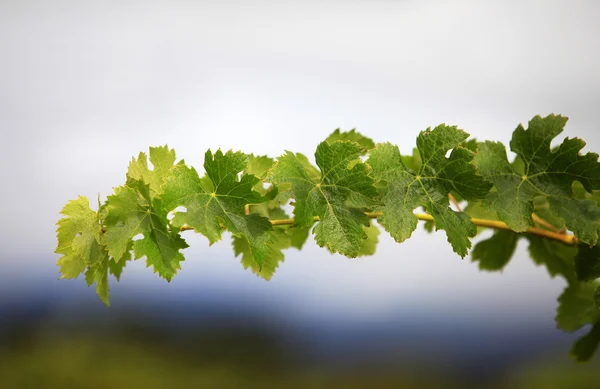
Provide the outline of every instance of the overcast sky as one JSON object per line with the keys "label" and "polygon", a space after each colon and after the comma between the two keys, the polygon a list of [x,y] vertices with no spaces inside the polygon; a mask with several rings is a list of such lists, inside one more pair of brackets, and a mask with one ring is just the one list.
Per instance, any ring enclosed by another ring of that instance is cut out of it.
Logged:
{"label": "overcast sky", "polygon": [[[477,138],[508,142],[515,126],[537,114],[562,113],[570,118],[564,136],[584,138],[590,151],[600,151],[597,118],[600,101],[600,1],[429,1],[270,2],[214,1],[181,2],[173,1],[34,2],[18,0],[0,3],[0,154],[1,260],[4,274],[24,274],[32,267],[55,268],[55,224],[63,204],[79,195],[105,197],[122,184],[129,159],[150,146],[167,144],[189,163],[200,168],[205,149],[218,147],[275,156],[287,149],[312,155],[317,144],[336,128],[355,128],[378,141],[391,141],[410,154],[419,131],[443,122],[457,125]],[[475,264],[454,255],[442,231],[428,237],[420,227],[411,240],[399,246],[384,234],[376,257],[355,261],[328,254],[311,242],[301,254],[292,250],[272,281],[267,284],[241,268],[226,240],[209,249],[203,237],[190,237],[181,279],[252,287],[266,295],[287,291],[297,296],[310,295],[311,308],[316,301],[351,312],[384,311],[416,301],[436,307],[494,301],[493,307],[530,310],[541,305],[550,316],[563,281],[550,281],[545,271],[529,264],[524,244],[504,275],[479,273]],[[141,282],[156,276],[140,262],[126,270],[123,282]],[[162,284],[161,289],[177,288],[177,276],[171,285]],[[540,293],[527,293],[531,287]]]}

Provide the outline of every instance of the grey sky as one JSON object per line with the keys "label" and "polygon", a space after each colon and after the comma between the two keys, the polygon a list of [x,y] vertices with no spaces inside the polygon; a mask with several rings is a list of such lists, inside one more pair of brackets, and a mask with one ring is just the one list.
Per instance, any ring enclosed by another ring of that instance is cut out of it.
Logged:
{"label": "grey sky", "polygon": [[[222,147],[275,156],[288,149],[311,155],[319,141],[335,128],[357,129],[379,141],[391,141],[409,154],[419,131],[442,122],[456,124],[479,139],[508,141],[513,129],[536,114],[561,113],[570,117],[564,136],[580,136],[588,142],[589,150],[600,151],[596,120],[600,99],[600,3],[596,1],[404,2],[251,2],[50,2],[4,1],[0,6],[0,146],[0,175],[4,184],[0,196],[3,217],[1,261],[11,264],[12,271],[19,272],[26,265],[50,267],[55,243],[54,224],[64,203],[80,194],[95,200],[98,191],[104,198],[114,186],[122,185],[129,158],[153,145],[169,144],[190,164],[200,167],[205,149]],[[311,292],[351,309],[359,302],[373,309],[388,309],[387,305],[419,294],[435,305],[441,290],[454,290],[455,297],[469,302],[475,288],[479,299],[494,298],[497,304],[517,304],[514,297],[531,284],[541,292],[517,303],[528,309],[536,298],[552,304],[562,282],[549,282],[545,272],[528,263],[524,247],[504,276],[479,274],[475,265],[454,255],[442,232],[427,237],[420,228],[409,242],[399,245],[384,237],[376,257],[358,261],[334,257],[311,244],[303,253],[290,253],[273,281],[259,288],[292,288],[307,284]],[[183,273],[238,282],[262,283],[239,266],[226,240],[209,249],[202,237],[191,238]],[[155,277],[140,263],[127,271],[144,277]]]}

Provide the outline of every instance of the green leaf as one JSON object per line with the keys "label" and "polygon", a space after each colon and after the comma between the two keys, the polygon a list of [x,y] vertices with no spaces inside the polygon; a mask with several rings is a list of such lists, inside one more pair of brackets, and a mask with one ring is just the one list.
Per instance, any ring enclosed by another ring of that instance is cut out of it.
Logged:
{"label": "green leaf", "polygon": [[[250,204],[249,207],[250,213],[256,213],[262,216],[270,218],[272,220],[287,218],[287,216],[283,217],[270,217],[270,210],[278,208],[287,203],[291,197],[288,186],[283,185],[277,188],[278,192],[275,196],[270,192],[274,189],[272,187],[267,189],[263,188],[263,181],[258,181],[252,189],[263,196],[269,196],[271,200],[262,202],[258,204]],[[255,176],[261,180],[265,180],[268,170],[274,165],[275,161],[272,158],[264,156],[258,156],[250,155],[248,158],[248,162],[244,172]]]}
{"label": "green leaf", "polygon": [[109,297],[108,274],[108,267],[109,261],[107,252],[104,250],[102,250],[102,256],[97,263],[90,266],[86,271],[85,276],[88,286],[90,286],[94,283],[96,283],[96,292],[103,302],[108,306],[110,306]]}
{"label": "green leaf", "polygon": [[[310,231],[310,227],[302,228],[302,227],[287,225],[281,225],[273,228],[276,232],[277,230],[284,231],[287,236],[288,234],[290,241],[288,246],[301,250],[307,239]],[[279,207],[271,208],[268,213],[269,220],[274,220],[289,219],[289,216]]]}
{"label": "green leaf", "polygon": [[435,229],[435,224],[433,221],[429,220],[427,220],[424,224],[423,222],[423,226],[426,232],[431,233],[433,233]]}
{"label": "green leaf", "polygon": [[236,257],[242,255],[241,261],[244,269],[250,268],[255,274],[269,281],[280,263],[284,260],[284,255],[281,251],[290,247],[290,237],[282,230],[277,229],[271,233],[271,239],[260,264],[255,260],[248,240],[240,236],[233,236],[232,244],[234,249],[234,253]]}
{"label": "green leaf", "polygon": [[[249,268],[257,275],[267,280],[271,278],[280,262],[284,261],[284,256],[282,250],[292,247],[301,249],[307,239],[309,230],[308,228],[290,228],[290,226],[283,225],[274,227],[269,251],[266,256],[264,264],[262,267],[252,260],[252,256],[248,242],[241,237],[233,236],[233,244],[234,252],[236,257],[242,254],[242,263],[245,269]],[[290,189],[290,185],[282,185],[277,189],[281,189],[275,199],[258,204],[253,204],[249,206],[250,213],[256,213],[261,216],[267,217],[271,220],[277,220],[288,219],[289,217],[280,206],[287,203],[291,196]],[[256,176],[261,179],[265,179],[268,171],[274,164],[274,160],[265,156],[256,156],[250,155],[245,172]],[[266,195],[269,190],[263,189],[263,182],[259,182],[252,188],[262,195]],[[307,159],[306,164],[310,164]]]}
{"label": "green leaf", "polygon": [[482,241],[476,244],[472,252],[472,259],[479,262],[479,270],[495,271],[502,270],[508,263],[512,257],[516,248],[517,242],[520,235],[511,231],[501,230],[497,230],[491,238]]}
{"label": "green leaf", "polygon": [[330,143],[333,143],[337,141],[352,141],[357,143],[361,145],[364,149],[368,150],[374,148],[375,144],[373,140],[361,134],[354,129],[347,131],[342,132],[338,127],[333,133],[329,135],[326,141]]}
{"label": "green leaf", "polygon": [[147,157],[143,152],[139,153],[138,159],[133,158],[129,165],[127,175],[128,179],[132,179],[138,181],[142,181],[149,185],[153,196],[162,193],[162,187],[170,170],[174,165],[176,158],[175,152],[166,145],[161,147],[150,147],[150,161],[153,165],[153,170],[149,170],[148,166]]}
{"label": "green leaf", "polygon": [[571,355],[579,362],[585,362],[590,360],[596,351],[600,342],[600,321],[595,323],[587,334],[578,339],[573,346],[571,350]]}
{"label": "green leaf", "polygon": [[100,243],[102,231],[99,212],[95,212],[89,208],[89,200],[81,195],[77,200],[70,201],[61,212],[66,217],[59,220],[57,234],[59,243],[56,252],[64,255],[56,263],[60,266],[61,278],[75,278],[85,271],[85,277],[89,287],[96,282],[96,291],[104,303],[109,306],[108,270],[109,262],[114,262],[114,258],[109,258],[106,248]]}
{"label": "green leaf", "polygon": [[[379,208],[384,214],[378,220],[397,242],[401,242],[410,237],[417,225],[417,219],[413,212],[416,207],[423,206],[432,214],[437,229],[444,229],[455,252],[464,257],[471,246],[469,238],[475,236],[477,231],[467,214],[452,210],[449,206],[448,194],[453,190],[466,200],[484,198],[492,185],[476,174],[476,168],[470,162],[474,156],[473,152],[459,146],[469,135],[453,126],[440,125],[433,130],[428,129],[420,134],[417,140],[417,147],[423,162],[417,172],[404,166],[398,147],[387,143],[380,143],[371,151],[367,163],[373,167],[373,174],[380,184],[387,183],[387,187],[381,189],[384,205]],[[445,156],[449,150],[453,150],[449,158]]]}
{"label": "green leaf", "polygon": [[312,164],[306,156],[300,153],[296,153],[295,155],[297,160],[298,160],[305,170],[306,175],[312,180],[312,181],[317,182],[321,179],[321,172],[318,168],[313,165]]}
{"label": "green leaf", "polygon": [[420,169],[422,162],[420,154],[418,148],[414,147],[413,150],[412,155],[408,155],[406,156],[402,155],[401,160],[405,167],[414,171],[418,171]]}
{"label": "green leaf", "polygon": [[589,193],[579,181],[575,181],[572,186],[573,192],[573,196],[578,199],[585,200],[590,200],[594,201],[598,205],[600,205],[600,190],[593,190]]}
{"label": "green leaf", "polygon": [[174,168],[163,188],[164,192],[163,198],[167,209],[172,210],[179,206],[187,207],[185,212],[176,212],[172,222],[175,226],[189,225],[208,238],[211,245],[222,238],[221,224],[233,234],[246,240],[253,260],[259,268],[270,265],[266,262],[272,254],[272,249],[269,245],[272,239],[272,225],[267,218],[255,214],[245,215],[245,204],[255,204],[270,200],[278,192],[272,189],[269,196],[262,196],[252,189],[260,180],[252,174],[244,174],[238,181],[238,174],[246,168],[248,158],[244,153],[228,151],[225,155],[220,149],[213,155],[210,150],[206,152],[204,166],[207,178],[202,180],[194,168],[181,165]]}
{"label": "green leaf", "polygon": [[358,160],[364,149],[355,142],[330,142],[325,141],[318,146],[315,155],[321,174],[317,181],[312,177],[301,157],[289,152],[278,158],[277,162],[269,174],[269,180],[276,184],[291,184],[291,193],[295,200],[294,206],[295,224],[302,227],[307,227],[313,224],[313,216],[319,216],[320,220],[313,230],[317,244],[322,247],[327,246],[331,251],[340,253],[349,257],[357,257],[367,237],[362,226],[369,226],[369,219],[363,212],[377,204],[378,194],[369,175],[371,168]]}
{"label": "green leaf", "polygon": [[[550,224],[558,230],[564,230],[566,233],[566,227],[563,219],[557,216],[551,211],[549,202],[545,196],[536,196],[533,200],[534,212],[537,216]],[[496,213],[490,210],[495,215]]]}
{"label": "green leaf", "polygon": [[594,293],[593,299],[594,297],[594,302],[597,308],[600,309],[600,284],[596,289]]}
{"label": "green leaf", "polygon": [[562,132],[568,118],[552,115],[545,118],[537,116],[532,119],[526,131],[520,124],[515,131],[510,144],[511,148],[523,161],[523,172],[519,172],[508,161],[504,145],[496,142],[479,143],[479,152],[475,160],[481,174],[494,183],[497,191],[491,192],[486,199],[485,205],[496,212],[501,220],[508,224],[515,231],[522,232],[532,225],[533,200],[537,195],[546,197],[550,210],[555,216],[564,220],[567,227],[582,241],[591,245],[596,245],[600,231],[600,207],[593,201],[573,198],[572,182],[579,181],[588,192],[600,188],[600,167],[597,154],[591,153],[580,155],[579,151],[585,146],[585,142],[576,138],[572,139],[566,138],[554,153],[550,150],[551,140]]}
{"label": "green leaf", "polygon": [[558,300],[559,304],[556,317],[557,327],[566,332],[573,332],[587,324],[592,324],[600,320],[600,311],[596,307],[593,300],[594,292],[598,285],[594,283],[582,283],[568,286],[561,295]]}
{"label": "green leaf", "polygon": [[[363,226],[363,230],[367,235],[367,239],[365,240],[356,257],[371,256],[375,254],[376,248],[378,241],[378,237],[380,233],[379,228],[375,224],[371,223],[369,227]],[[332,253],[335,253],[331,249],[327,249]]]}
{"label": "green leaf", "polygon": [[479,152],[478,151],[478,146],[479,142],[474,138],[471,138],[461,143],[461,146],[475,153]]}
{"label": "green leaf", "polygon": [[370,227],[363,227],[363,228],[367,235],[367,238],[357,255],[357,257],[367,256],[371,256],[375,254],[378,241],[378,237],[380,233],[379,229],[372,221]]}
{"label": "green leaf", "polygon": [[115,188],[115,194],[108,197],[106,205],[106,231],[103,237],[103,242],[106,246],[110,256],[114,258],[122,258],[130,246],[132,238],[139,234],[143,235],[142,239],[137,240],[132,244],[136,260],[146,255],[148,266],[152,265],[155,271],[162,277],[170,281],[180,267],[180,263],[184,258],[180,250],[188,247],[176,229],[170,230],[166,212],[163,207],[160,199],[151,197],[150,187],[143,182],[130,179],[127,185]]}
{"label": "green leaf", "polygon": [[127,262],[131,261],[133,259],[131,251],[133,250],[133,241],[130,241],[128,246],[122,258],[116,261],[113,257],[109,257],[108,266],[109,273],[111,274],[119,281]]}
{"label": "green leaf", "polygon": [[103,254],[103,250],[99,243],[100,239],[101,227],[99,222],[97,213],[90,209],[89,201],[86,197],[80,196],[76,200],[72,200],[64,206],[61,212],[65,217],[61,218],[57,223],[57,230],[58,246],[54,253],[63,254],[56,263],[60,266],[61,278],[76,278],[83,272],[88,265],[99,262]]}
{"label": "green leaf", "polygon": [[[308,237],[309,228],[303,228],[293,227],[289,225],[273,226],[272,239],[263,265],[259,266],[256,262],[252,260],[252,254],[247,240],[237,236],[233,236],[232,242],[235,256],[242,254],[242,264],[245,269],[249,268],[257,275],[269,281],[281,261],[282,263],[284,259],[283,250],[293,247],[299,250],[301,249]],[[266,205],[272,202],[266,202],[261,204],[261,215],[264,211],[264,216],[272,220],[288,219],[290,217],[278,206],[269,209]],[[255,207],[250,208],[255,210]]]}
{"label": "green leaf", "polygon": [[574,258],[576,254],[576,248],[556,241],[532,235],[525,235],[529,243],[529,253],[531,258],[537,265],[541,265],[546,267],[549,274],[553,277],[560,275],[564,277],[569,284],[577,284],[578,282],[575,271],[574,262]]}
{"label": "green leaf", "polygon": [[290,228],[286,229],[286,233],[290,236],[291,240],[290,245],[294,248],[301,250],[308,238],[310,228],[293,227],[295,228]]}
{"label": "green leaf", "polygon": [[575,268],[577,276],[580,281],[591,281],[600,277],[600,246],[596,245],[591,247],[589,245],[579,244],[578,247],[577,254],[575,257]]}
{"label": "green leaf", "polygon": [[109,273],[113,275],[117,280],[118,281],[120,281],[120,277],[124,269],[128,260],[129,262],[132,258],[130,252],[126,252],[124,256],[124,258],[122,258],[118,261],[115,261],[114,258],[109,258],[108,267]]}
{"label": "green leaf", "polygon": [[245,169],[245,173],[251,174],[257,177],[262,180],[266,178],[266,175],[269,169],[274,165],[275,161],[271,158],[267,156],[259,156],[249,155],[247,165]]}
{"label": "green leaf", "polygon": [[[481,200],[471,200],[463,210],[470,218],[474,218],[496,220],[496,213],[487,209],[483,207]],[[488,228],[483,227],[477,226],[477,234],[482,232]]]}

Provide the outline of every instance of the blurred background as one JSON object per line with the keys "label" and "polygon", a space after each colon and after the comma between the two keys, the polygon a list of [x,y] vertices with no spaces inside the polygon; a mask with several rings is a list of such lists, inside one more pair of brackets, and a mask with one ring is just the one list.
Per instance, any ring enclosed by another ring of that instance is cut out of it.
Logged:
{"label": "blurred background", "polygon": [[58,280],[55,227],[62,206],[79,195],[103,199],[123,182],[130,157],[153,146],[168,144],[189,164],[201,168],[205,149],[233,149],[276,157],[286,149],[312,156],[317,144],[336,128],[355,128],[378,141],[393,141],[405,155],[411,152],[419,131],[440,123],[455,124],[477,138],[508,142],[515,127],[537,114],[562,113],[570,118],[563,136],[583,138],[589,144],[584,151],[600,151],[597,118],[600,101],[600,3],[596,1],[299,1],[51,1],[4,0],[0,2],[0,215],[0,388],[118,388],[122,387],[309,388],[417,387],[422,388],[591,388],[600,386],[599,358],[580,366],[568,358],[570,345],[579,334],[563,334],[554,327],[556,300],[565,284],[532,263],[523,244],[503,273],[479,272],[477,265],[454,254],[443,232],[427,234],[421,225],[410,240],[400,245],[382,232],[376,256],[350,260],[320,248],[310,239],[301,252],[292,249],[269,283],[244,270],[232,250],[229,235],[210,248],[204,237],[185,232],[189,244],[180,273],[169,283],[155,276],[142,259],[127,266],[120,283],[111,282],[111,307],[107,309],[83,279]]}

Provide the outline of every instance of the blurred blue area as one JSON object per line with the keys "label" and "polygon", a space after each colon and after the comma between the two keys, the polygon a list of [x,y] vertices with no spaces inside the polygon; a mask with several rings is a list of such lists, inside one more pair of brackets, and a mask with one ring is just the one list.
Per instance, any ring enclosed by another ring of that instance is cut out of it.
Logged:
{"label": "blurred blue area", "polygon": [[[372,382],[372,376],[387,377],[380,383],[381,387],[396,387],[410,381],[421,386],[443,382],[446,387],[464,387],[468,385],[485,385],[480,387],[515,387],[490,385],[514,385],[541,364],[591,370],[591,365],[576,366],[566,355],[574,336],[562,334],[548,318],[503,309],[509,320],[500,323],[475,311],[468,315],[453,315],[411,307],[399,307],[396,313],[371,316],[368,320],[335,313],[326,316],[302,314],[293,308],[294,302],[286,294],[266,302],[257,290],[253,291],[231,284],[217,288],[209,282],[203,284],[167,283],[155,277],[143,279],[143,283],[112,283],[112,308],[105,307],[83,280],[59,280],[49,266],[32,275],[15,278],[0,277],[0,367],[0,373],[15,387],[58,387],[66,382],[84,386],[77,372],[70,372],[80,347],[89,348],[89,373],[101,374],[103,370],[96,364],[116,364],[127,378],[113,380],[101,387],[141,381],[127,374],[146,358],[157,357],[148,364],[160,364],[163,358],[177,365],[186,361],[192,371],[200,366],[214,372],[215,365],[254,383],[263,382],[263,387],[275,387],[289,380],[331,384],[335,387],[353,387],[348,382]],[[208,382],[216,387],[237,387],[235,383],[209,374],[210,378],[179,376],[181,384]],[[68,379],[60,375],[32,367],[39,363],[50,366],[46,359],[65,362]],[[147,355],[137,361],[121,360],[121,348],[139,350]],[[162,376],[181,374],[165,366]],[[269,378],[269,383],[245,375]],[[272,368],[283,375],[273,377]],[[38,377],[40,382],[22,377]],[[9,365],[18,370],[6,371]],[[113,344],[115,349],[103,350]]]}

